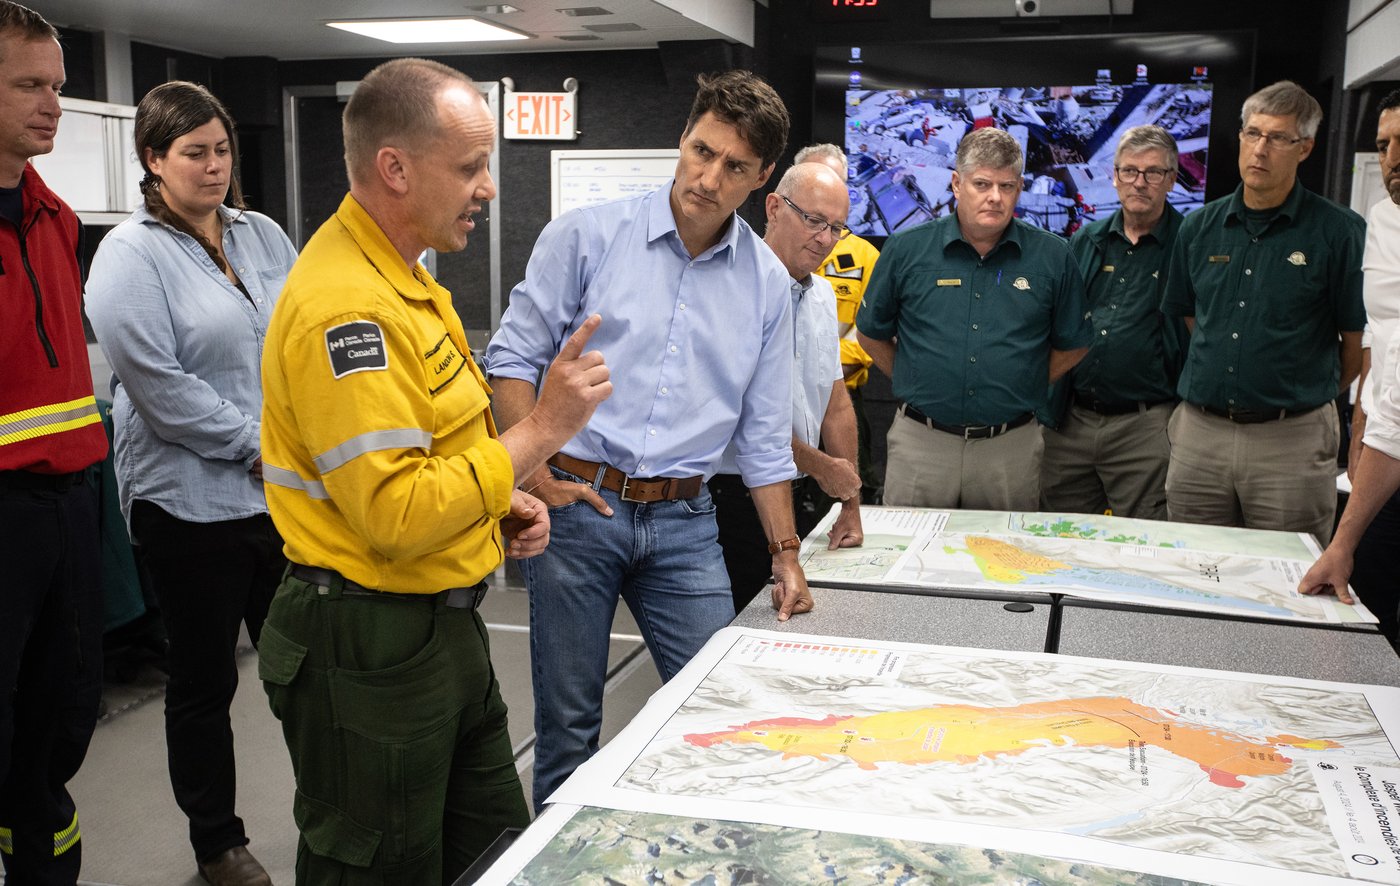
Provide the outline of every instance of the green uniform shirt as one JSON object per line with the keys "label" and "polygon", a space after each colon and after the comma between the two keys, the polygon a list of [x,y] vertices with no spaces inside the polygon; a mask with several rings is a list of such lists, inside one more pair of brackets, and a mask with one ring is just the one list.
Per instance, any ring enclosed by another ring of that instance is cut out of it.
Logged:
{"label": "green uniform shirt", "polygon": [[955,214],[892,235],[881,252],[857,317],[857,329],[874,340],[898,339],[893,382],[893,394],[941,423],[956,425],[997,425],[1038,409],[1046,397],[1050,350],[1075,350],[1089,345],[1082,279],[1063,240],[1014,219],[1001,240],[984,259],[962,238]]}
{"label": "green uniform shirt", "polygon": [[1231,196],[1216,200],[1184,219],[1172,253],[1162,309],[1167,315],[1196,318],[1178,391],[1189,402],[1222,410],[1303,410],[1321,405],[1337,397],[1340,378],[1339,333],[1361,331],[1365,323],[1361,263],[1364,241],[1364,220],[1357,214],[1296,185],[1268,227],[1256,237],[1246,229],[1242,186]]}
{"label": "green uniform shirt", "polygon": [[1185,322],[1161,313],[1162,290],[1172,246],[1184,217],[1169,203],[1154,229],[1134,244],[1125,236],[1122,210],[1077,232],[1069,244],[1086,284],[1092,332],[1089,354],[1071,371],[1072,386],[1078,398],[1110,406],[1124,406],[1139,402],[1154,403],[1174,400],[1186,342]]}

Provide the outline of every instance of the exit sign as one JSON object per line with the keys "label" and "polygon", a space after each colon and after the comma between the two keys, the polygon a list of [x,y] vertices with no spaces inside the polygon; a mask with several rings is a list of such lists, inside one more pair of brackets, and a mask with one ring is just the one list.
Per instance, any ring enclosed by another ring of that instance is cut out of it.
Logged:
{"label": "exit sign", "polygon": [[506,92],[504,96],[504,138],[509,139],[561,140],[573,140],[577,139],[576,118],[576,92],[548,93]]}

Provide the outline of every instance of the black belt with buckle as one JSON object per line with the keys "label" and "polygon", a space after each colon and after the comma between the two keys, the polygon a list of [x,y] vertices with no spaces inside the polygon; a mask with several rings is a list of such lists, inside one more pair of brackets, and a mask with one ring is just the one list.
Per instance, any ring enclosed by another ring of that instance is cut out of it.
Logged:
{"label": "black belt with buckle", "polygon": [[1238,424],[1259,424],[1299,416],[1314,411],[1319,407],[1314,407],[1298,410],[1283,409],[1271,410],[1246,410],[1231,408],[1223,410],[1215,407],[1199,404],[1191,404],[1204,413],[1224,418]]}
{"label": "black belt with buckle", "polygon": [[0,490],[23,491],[41,491],[64,492],[85,482],[86,473],[82,471],[60,474],[44,474],[22,470],[0,470]]}
{"label": "black belt with buckle", "polygon": [[932,429],[958,436],[966,440],[993,438],[1020,427],[1030,422],[1034,417],[1033,413],[1026,413],[1007,422],[994,425],[972,425],[968,426],[943,424],[925,415],[908,403],[903,403],[900,409],[902,415]]}
{"label": "black belt with buckle", "polygon": [[435,600],[442,596],[445,607],[459,609],[477,609],[488,590],[485,580],[472,587],[455,587],[431,594],[411,594],[382,591],[366,587],[346,578],[333,570],[290,562],[287,573],[298,579],[321,587],[338,589],[342,595],[361,596],[373,595],[399,599],[428,599]]}
{"label": "black belt with buckle", "polygon": [[1170,401],[1165,400],[1152,402],[1144,401],[1113,403],[1103,401],[1075,393],[1074,398],[1074,405],[1078,406],[1102,416],[1110,417],[1136,413],[1144,413],[1156,406]]}

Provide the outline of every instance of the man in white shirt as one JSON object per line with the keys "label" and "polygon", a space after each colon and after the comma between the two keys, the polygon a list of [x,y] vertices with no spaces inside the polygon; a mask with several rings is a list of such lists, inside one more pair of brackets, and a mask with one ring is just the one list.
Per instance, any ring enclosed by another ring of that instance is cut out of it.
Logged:
{"label": "man in white shirt", "polygon": [[[1354,446],[1351,471],[1353,490],[1331,544],[1302,580],[1298,589],[1307,595],[1333,590],[1342,602],[1353,602],[1347,583],[1353,574],[1354,559],[1368,527],[1400,487],[1400,336],[1395,336],[1395,324],[1400,315],[1400,89],[1387,94],[1381,101],[1377,138],[1383,180],[1390,198],[1375,204],[1368,217],[1368,234],[1363,262],[1365,295],[1371,343],[1370,373],[1361,376],[1361,417],[1353,423],[1353,434],[1364,441],[1358,452]],[[1397,598],[1393,588],[1363,591],[1388,637],[1395,643]],[[1382,568],[1393,573],[1393,564]]]}
{"label": "man in white shirt", "polygon": [[[838,242],[850,233],[845,225],[850,199],[844,180],[829,167],[815,163],[796,163],[785,173],[773,193],[767,195],[765,240],[791,276],[795,346],[793,377],[792,447],[795,464],[804,477],[797,480],[794,494],[798,536],[806,536],[824,515],[827,500],[840,500],[842,508],[829,534],[829,549],[857,546],[863,542],[860,512],[861,479],[856,467],[857,443],[855,412],[844,382],[837,331],[836,299],[830,283],[815,272]],[[770,559],[752,542],[763,533],[757,510],[739,473],[732,446],[725,453],[718,473],[707,482],[715,503],[719,534],[736,610],[742,610],[764,586],[770,572]],[[804,508],[804,501],[822,498],[823,508]]]}

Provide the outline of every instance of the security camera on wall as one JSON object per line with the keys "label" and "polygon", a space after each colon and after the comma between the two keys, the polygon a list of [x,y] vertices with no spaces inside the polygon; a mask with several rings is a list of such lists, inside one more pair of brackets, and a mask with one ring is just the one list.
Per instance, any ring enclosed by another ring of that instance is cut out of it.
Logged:
{"label": "security camera on wall", "polygon": [[1041,15],[1042,0],[1015,0],[1015,8],[1017,17],[1031,17]]}

